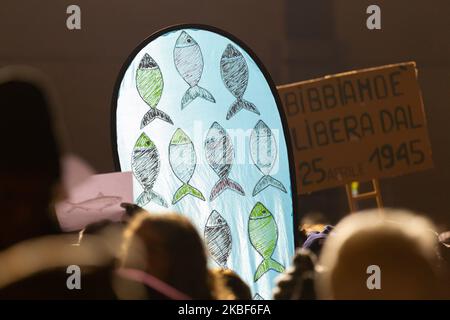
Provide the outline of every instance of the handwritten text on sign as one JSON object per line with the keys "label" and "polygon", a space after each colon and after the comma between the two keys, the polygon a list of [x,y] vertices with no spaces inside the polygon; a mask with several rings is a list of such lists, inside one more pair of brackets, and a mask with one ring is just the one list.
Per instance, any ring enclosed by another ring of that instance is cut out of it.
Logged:
{"label": "handwritten text on sign", "polygon": [[278,87],[279,92],[288,122],[294,156],[298,190],[302,194],[318,190],[342,185],[352,181],[364,181],[376,178],[396,176],[427,169],[433,166],[420,89],[418,84],[415,63],[410,62],[350,72]]}

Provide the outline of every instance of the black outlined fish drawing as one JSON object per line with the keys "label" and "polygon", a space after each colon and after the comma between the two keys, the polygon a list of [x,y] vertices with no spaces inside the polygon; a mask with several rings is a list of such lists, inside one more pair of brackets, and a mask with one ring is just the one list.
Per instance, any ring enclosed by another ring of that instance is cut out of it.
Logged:
{"label": "black outlined fish drawing", "polygon": [[202,75],[204,65],[202,53],[200,47],[194,39],[189,34],[184,31],[182,31],[176,42],[173,53],[174,57],[174,63],[177,70],[183,79],[189,86],[189,87],[183,96],[181,102],[181,109],[183,109],[191,102],[198,97],[200,97],[211,102],[215,103],[215,99],[209,91],[199,86],[198,84]]}
{"label": "black outlined fish drawing", "polygon": [[248,85],[249,73],[248,67],[244,57],[233,45],[229,44],[228,45],[222,55],[220,62],[220,66],[221,76],[226,88],[232,93],[236,100],[230,107],[225,118],[228,120],[234,116],[238,112],[243,109],[248,110],[259,115],[260,113],[256,106],[252,103],[242,98]]}
{"label": "black outlined fish drawing", "polygon": [[254,275],[254,280],[255,282],[263,275],[270,270],[273,270],[277,272],[282,273],[285,269],[283,265],[273,259],[272,256],[276,248],[278,237],[278,228],[274,217],[270,211],[260,202],[258,202],[251,211],[248,223],[248,231],[251,244],[260,255],[262,256],[263,260],[259,265]]}
{"label": "black outlined fish drawing", "polygon": [[159,109],[156,108],[162,95],[164,84],[162,74],[159,67],[149,54],[146,53],[140,62],[136,74],[136,85],[138,93],[150,108],[150,109],[144,116],[141,122],[140,128],[142,129],[156,118],[158,118],[171,124],[173,124],[171,117]]}
{"label": "black outlined fish drawing", "polygon": [[277,147],[275,138],[270,128],[261,120],[259,120],[252,131],[250,137],[250,153],[255,166],[263,173],[263,177],[256,183],[252,195],[255,196],[260,192],[269,186],[272,186],[286,193],[287,191],[282,183],[269,175],[275,163],[277,155]]}
{"label": "black outlined fish drawing", "polygon": [[225,190],[229,189],[234,191],[241,195],[245,195],[243,188],[236,182],[228,178],[231,168],[234,155],[233,145],[232,144],[231,139],[223,127],[219,123],[214,122],[208,131],[205,142],[205,151],[208,164],[219,177],[219,181],[213,186],[210,196],[210,201],[212,201]]}
{"label": "black outlined fish drawing", "polygon": [[264,300],[262,296],[257,293],[256,293],[253,298],[253,300]]}
{"label": "black outlined fish drawing", "polygon": [[205,226],[204,235],[206,242],[207,247],[212,257],[217,264],[224,269],[227,268],[227,261],[229,256],[231,252],[232,244],[232,238],[230,228],[228,224],[224,218],[215,210],[213,210],[208,218]]}
{"label": "black outlined fish drawing", "polygon": [[173,135],[169,144],[169,161],[171,168],[175,175],[183,184],[174,194],[172,204],[175,204],[185,196],[189,194],[202,200],[206,200],[203,195],[198,189],[188,184],[194,173],[197,162],[194,146],[191,140],[182,129],[178,128]]}
{"label": "black outlined fish drawing", "polygon": [[145,190],[140,194],[136,200],[136,204],[142,207],[152,201],[164,207],[168,207],[167,203],[160,195],[153,191],[153,187],[160,170],[160,165],[159,154],[155,144],[145,133],[142,133],[136,142],[133,151],[131,165],[133,174]]}
{"label": "black outlined fish drawing", "polygon": [[68,201],[64,202],[72,207],[65,213],[69,213],[77,209],[88,211],[97,211],[101,212],[105,209],[117,205],[122,201],[122,197],[117,196],[105,195],[103,193],[99,192],[97,196],[80,202],[75,203]]}

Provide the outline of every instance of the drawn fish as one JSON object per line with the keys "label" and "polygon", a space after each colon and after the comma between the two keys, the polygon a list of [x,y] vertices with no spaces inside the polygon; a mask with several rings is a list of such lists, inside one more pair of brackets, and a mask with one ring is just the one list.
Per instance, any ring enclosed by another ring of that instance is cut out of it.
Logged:
{"label": "drawn fish", "polygon": [[272,214],[262,203],[258,202],[253,208],[250,214],[248,225],[249,238],[252,245],[255,249],[263,258],[263,260],[258,267],[254,275],[254,279],[255,283],[263,274],[270,270],[273,270],[277,272],[282,273],[285,269],[283,265],[273,259],[272,256],[276,247],[278,238],[278,231],[275,219]]}
{"label": "drawn fish", "polygon": [[210,196],[210,201],[212,201],[225,190],[228,189],[235,191],[241,195],[245,195],[243,188],[236,182],[228,178],[234,156],[234,152],[230,137],[222,126],[218,123],[214,122],[208,131],[205,142],[205,151],[208,164],[219,177],[219,181],[213,186]]}
{"label": "drawn fish", "polygon": [[133,150],[131,163],[133,174],[145,190],[137,197],[136,203],[141,207],[152,201],[164,207],[168,207],[166,201],[158,194],[152,190],[160,170],[160,163],[158,151],[153,141],[144,133],[142,133],[136,142]]}
{"label": "drawn fish", "polygon": [[184,184],[175,192],[172,203],[175,204],[185,196],[189,194],[202,200],[205,200],[204,196],[199,190],[188,184],[194,173],[197,162],[194,146],[192,142],[182,129],[178,128],[172,136],[169,146],[169,161],[171,168],[175,175]]}
{"label": "drawn fish", "polygon": [[156,118],[158,118],[171,124],[173,123],[169,115],[156,108],[161,98],[164,85],[162,74],[159,67],[149,54],[146,53],[140,62],[136,74],[136,84],[137,90],[142,99],[150,106],[150,110],[145,114],[141,122],[140,128],[143,128]]}
{"label": "drawn fish", "polygon": [[66,203],[72,207],[66,212],[69,213],[77,209],[88,211],[98,211],[102,212],[105,209],[114,206],[118,204],[122,201],[122,198],[118,196],[112,196],[104,195],[103,193],[99,192],[97,196],[77,203],[66,201]]}
{"label": "drawn fish", "polygon": [[226,87],[233,95],[237,99],[230,107],[225,118],[228,120],[234,116],[238,112],[243,109],[248,110],[259,115],[260,113],[256,106],[252,103],[243,99],[244,94],[248,85],[249,73],[248,67],[244,57],[233,45],[229,44],[228,45],[222,55],[220,65],[221,77]]}
{"label": "drawn fish", "polygon": [[282,183],[271,176],[269,174],[273,168],[277,155],[277,148],[275,138],[270,128],[261,120],[259,120],[252,131],[250,137],[250,151],[252,159],[257,168],[263,173],[263,176],[256,184],[253,191],[253,196],[256,196],[260,192],[269,186],[272,186],[286,193],[287,191]]}
{"label": "drawn fish", "polygon": [[198,85],[199,82],[202,75],[204,65],[202,53],[200,47],[194,39],[189,34],[184,31],[183,30],[176,42],[173,53],[174,57],[174,63],[177,70],[183,79],[189,86],[189,87],[182,98],[181,103],[181,109],[183,109],[191,102],[198,97],[200,97],[211,102],[215,103],[215,100],[211,93]]}
{"label": "drawn fish", "polygon": [[205,238],[208,249],[212,257],[217,264],[223,268],[227,268],[227,261],[229,256],[231,252],[232,244],[232,240],[230,228],[226,221],[217,211],[213,210],[209,216],[206,223],[204,233]]}
{"label": "drawn fish", "polygon": [[264,300],[262,296],[257,293],[256,293],[253,298],[253,300]]}

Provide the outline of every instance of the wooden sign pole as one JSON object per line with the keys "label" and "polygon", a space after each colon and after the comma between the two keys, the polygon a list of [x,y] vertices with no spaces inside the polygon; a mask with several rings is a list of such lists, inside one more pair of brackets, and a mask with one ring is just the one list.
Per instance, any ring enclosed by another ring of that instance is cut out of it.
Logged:
{"label": "wooden sign pole", "polygon": [[371,179],[372,187],[372,191],[364,193],[358,194],[353,194],[351,183],[346,184],[346,188],[347,196],[350,212],[356,212],[358,209],[357,205],[358,201],[375,198],[377,205],[379,209],[383,208],[383,203],[378,179]]}

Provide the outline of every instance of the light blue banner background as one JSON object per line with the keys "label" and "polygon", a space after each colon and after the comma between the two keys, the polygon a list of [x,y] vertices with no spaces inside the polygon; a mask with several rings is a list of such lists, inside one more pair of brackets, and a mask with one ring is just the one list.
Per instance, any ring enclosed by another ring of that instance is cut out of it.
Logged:
{"label": "light blue banner background", "polygon": [[[214,96],[216,104],[198,97],[181,111],[181,99],[189,87],[177,71],[174,64],[173,52],[176,41],[182,30],[168,32],[147,44],[134,58],[123,76],[119,90],[116,114],[117,145],[121,171],[131,171],[131,162],[133,147],[143,130],[156,145],[160,156],[161,167],[153,189],[163,197],[169,205],[168,209],[151,202],[145,207],[150,213],[174,211],[190,217],[203,238],[206,221],[212,210],[218,211],[225,219],[230,226],[232,237],[232,249],[227,265],[236,272],[248,283],[254,296],[257,292],[263,299],[271,299],[275,278],[280,274],[272,270],[266,273],[255,283],[253,279],[256,269],[263,259],[251,245],[248,233],[248,223],[251,210],[258,201],[264,204],[274,217],[278,228],[278,240],[272,258],[286,267],[290,264],[294,251],[293,226],[293,210],[289,164],[282,124],[275,101],[268,84],[258,66],[241,47],[226,37],[210,31],[197,29],[184,29],[199,45],[203,54],[204,66],[199,85],[207,90]],[[208,200],[212,188],[219,178],[206,161],[204,146],[206,134],[214,120],[231,133],[235,156],[229,177],[241,185],[247,195],[243,196],[227,189],[213,201]],[[197,166],[189,184],[200,190],[206,198],[206,202],[188,195],[173,206],[171,204],[174,193],[182,184],[170,169],[168,153],[170,139],[177,128],[181,128],[192,140],[197,158]],[[252,193],[256,183],[262,176],[250,157],[249,136],[258,120],[263,120],[271,129],[276,139],[278,156],[277,162],[269,175],[282,182],[288,193],[284,193],[274,187],[268,187],[253,198]],[[229,120],[225,118],[230,105],[237,99],[226,89],[220,74],[220,60],[225,49],[230,43],[242,53],[247,63],[249,71],[249,82],[243,98],[253,103],[260,110],[261,116],[243,109]],[[142,130],[140,128],[142,117],[150,109],[140,96],[136,88],[136,71],[145,52],[149,54],[157,63],[162,73],[164,84],[162,95],[157,107],[169,115],[173,121],[174,126],[157,118]],[[135,178],[133,184],[135,199],[143,191],[141,186]],[[234,129],[240,129],[246,138],[234,136]],[[214,261],[210,259],[211,266],[217,267]]]}

